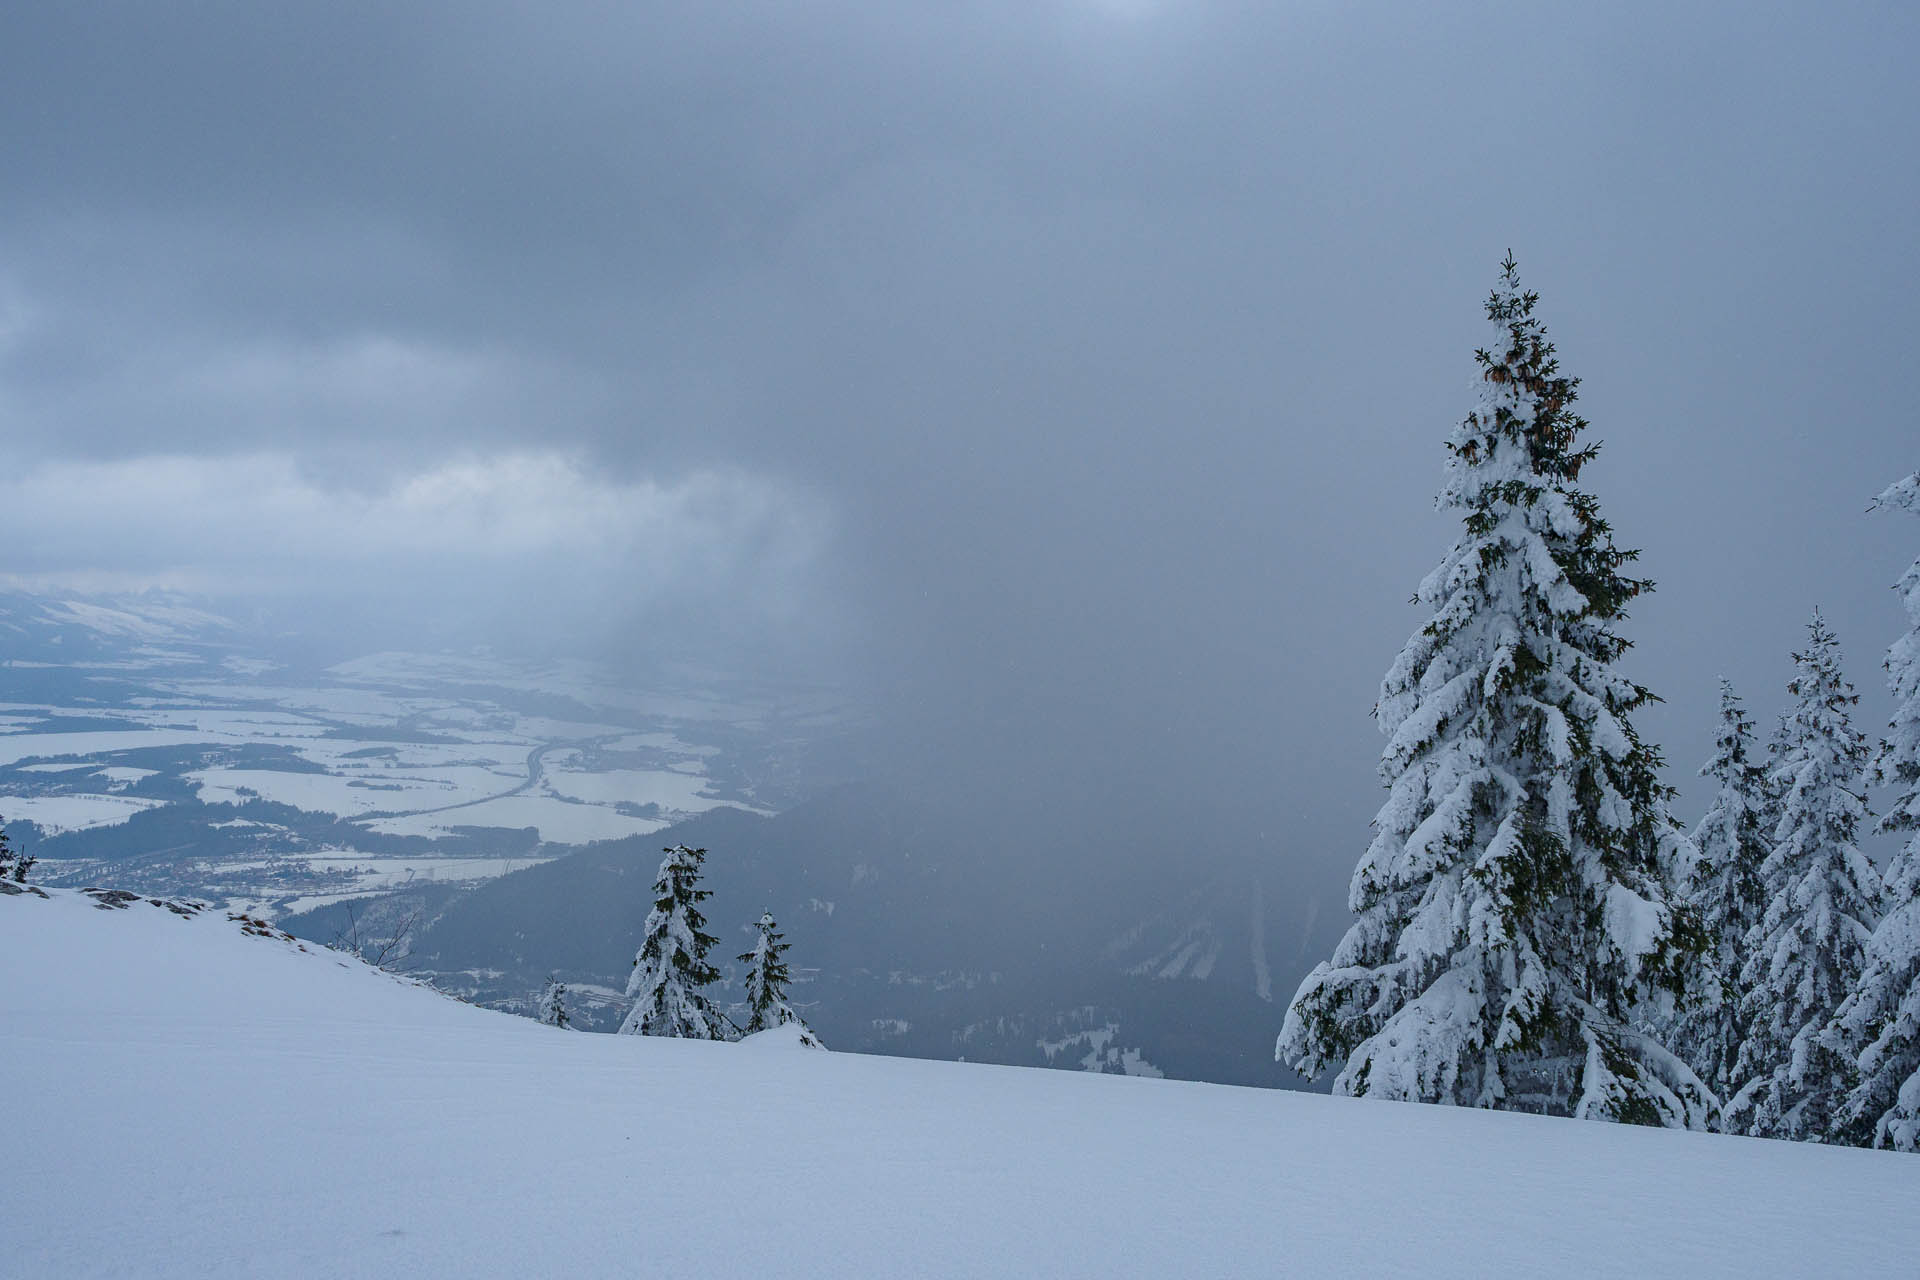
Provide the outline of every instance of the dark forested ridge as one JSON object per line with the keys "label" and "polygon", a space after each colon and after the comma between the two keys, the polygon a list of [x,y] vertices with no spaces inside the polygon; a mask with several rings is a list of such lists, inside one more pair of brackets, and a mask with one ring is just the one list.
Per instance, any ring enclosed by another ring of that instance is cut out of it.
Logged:
{"label": "dark forested ridge", "polygon": [[1024,895],[1007,891],[1022,862],[1018,849],[981,850],[966,818],[939,814],[871,787],[848,787],[773,817],[720,808],[648,836],[600,844],[462,891],[430,886],[379,899],[318,909],[283,921],[295,934],[330,942],[354,919],[373,934],[415,921],[405,964],[441,987],[482,1003],[529,1011],[549,973],[566,980],[580,1025],[609,1031],[625,1012],[622,992],[646,916],[661,847],[681,843],[709,849],[704,881],[714,895],[703,907],[725,955],[723,1002],[740,998],[734,954],[752,943],[752,921],[773,910],[793,945],[794,997],[812,1027],[835,1049],[1122,1071],[1150,1069],[1185,1078],[1265,1085],[1300,1083],[1272,1061],[1270,1027],[1277,1011],[1259,992],[1251,929],[1262,927],[1261,955],[1273,954],[1269,990],[1283,1000],[1300,976],[1302,903],[1255,902],[1249,886],[1224,873],[1163,903],[1148,884],[1121,882],[1075,890],[1031,875]]}

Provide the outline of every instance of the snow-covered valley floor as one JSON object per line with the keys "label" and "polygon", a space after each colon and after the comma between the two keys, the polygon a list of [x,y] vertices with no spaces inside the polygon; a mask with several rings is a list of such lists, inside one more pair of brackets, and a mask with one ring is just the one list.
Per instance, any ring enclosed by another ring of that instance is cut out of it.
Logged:
{"label": "snow-covered valley floor", "polygon": [[0,1202],[0,1272],[8,1276],[1159,1276],[1912,1276],[1920,1273],[1920,1157],[1166,1081],[562,1032],[455,1002],[325,952],[244,934],[218,910],[188,919],[141,901],[115,911],[65,892],[0,900]]}

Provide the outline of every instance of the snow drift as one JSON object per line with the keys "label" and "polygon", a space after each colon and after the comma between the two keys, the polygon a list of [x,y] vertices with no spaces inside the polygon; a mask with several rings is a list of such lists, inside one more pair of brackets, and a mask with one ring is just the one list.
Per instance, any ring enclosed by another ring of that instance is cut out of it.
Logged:
{"label": "snow drift", "polygon": [[1912,1156],[1210,1085],[566,1032],[473,1007],[211,911],[186,918],[138,899],[108,910],[79,893],[0,898],[0,1074],[10,1092],[0,1123],[0,1202],[8,1206],[0,1273],[21,1276],[139,1275],[1300,1276],[1912,1276],[1920,1256],[1920,1160]]}

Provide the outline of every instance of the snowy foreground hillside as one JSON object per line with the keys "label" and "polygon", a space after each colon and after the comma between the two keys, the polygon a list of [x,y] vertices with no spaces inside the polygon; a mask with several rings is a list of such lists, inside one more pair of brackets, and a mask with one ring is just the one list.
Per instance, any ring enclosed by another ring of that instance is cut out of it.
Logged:
{"label": "snowy foreground hillside", "polygon": [[107,910],[78,893],[0,897],[0,1205],[0,1272],[8,1276],[150,1275],[415,1276],[1759,1276],[1920,1275],[1920,1157],[1208,1085],[824,1053],[778,1044],[706,1044],[572,1033],[464,1005],[317,949],[243,932],[219,910],[185,918],[144,900]]}

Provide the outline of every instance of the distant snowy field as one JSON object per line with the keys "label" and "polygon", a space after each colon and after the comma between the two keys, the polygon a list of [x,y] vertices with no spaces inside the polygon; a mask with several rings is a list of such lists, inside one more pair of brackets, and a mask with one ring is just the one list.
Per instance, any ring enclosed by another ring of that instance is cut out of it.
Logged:
{"label": "distant snowy field", "polygon": [[[43,879],[65,884],[117,883],[229,902],[274,915],[382,892],[397,882],[372,867],[399,854],[425,879],[472,881],[595,842],[644,835],[721,805],[773,813],[805,794],[807,744],[837,731],[849,714],[837,693],[817,688],[778,688],[691,668],[656,672],[638,689],[619,671],[579,660],[523,661],[482,655],[382,652],[320,670],[296,670],[264,657],[237,654],[233,624],[165,601],[137,599],[107,605],[0,595],[0,630],[35,656],[0,659],[0,753],[0,823],[32,824]],[[236,821],[210,806],[255,807]],[[323,864],[347,870],[320,877],[308,871]]]}
{"label": "distant snowy field", "polygon": [[186,920],[143,902],[109,911],[74,893],[0,899],[0,1077],[8,1082],[0,1199],[7,1207],[0,1271],[9,1276],[1167,1276],[1787,1276],[1910,1277],[1920,1272],[1920,1158],[1198,1084],[570,1033],[456,1003],[326,952],[244,935],[218,911]]}

